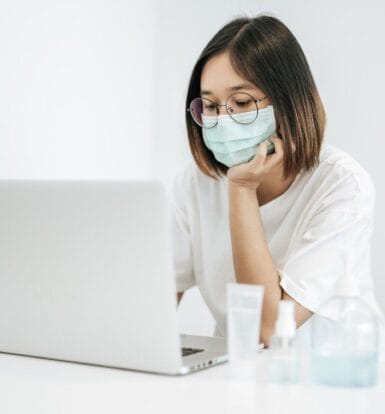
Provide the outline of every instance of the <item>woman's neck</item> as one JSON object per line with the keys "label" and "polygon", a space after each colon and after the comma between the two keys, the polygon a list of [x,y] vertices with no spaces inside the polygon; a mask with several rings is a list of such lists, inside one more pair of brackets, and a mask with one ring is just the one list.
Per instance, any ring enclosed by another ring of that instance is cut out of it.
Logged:
{"label": "woman's neck", "polygon": [[283,194],[291,185],[297,175],[293,175],[286,179],[283,179],[283,167],[279,166],[278,170],[273,170],[269,176],[262,182],[260,184],[256,191],[257,198],[260,206],[261,206],[269,202]]}

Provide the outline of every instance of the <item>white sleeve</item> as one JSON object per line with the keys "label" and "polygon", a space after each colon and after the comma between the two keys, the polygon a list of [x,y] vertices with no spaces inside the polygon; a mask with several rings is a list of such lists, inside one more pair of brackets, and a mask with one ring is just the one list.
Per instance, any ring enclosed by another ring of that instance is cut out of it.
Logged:
{"label": "white sleeve", "polygon": [[183,172],[175,176],[172,188],[171,199],[171,225],[172,251],[175,279],[176,277],[176,286],[177,292],[182,292],[196,285],[193,269],[192,250],[191,236],[190,231],[186,206],[188,202],[188,196],[189,186],[186,180],[186,169]]}
{"label": "white sleeve", "polygon": [[[279,266],[278,271],[281,278],[280,284],[285,291],[304,307],[319,314],[319,307],[334,294],[336,281],[348,271],[352,273],[359,286],[365,287],[371,278],[370,243],[373,225],[373,212],[375,196],[375,188],[368,174],[364,174],[347,176],[330,186],[330,190],[317,204],[317,208],[293,246],[289,246],[286,258]],[[325,316],[330,316],[325,308]]]}

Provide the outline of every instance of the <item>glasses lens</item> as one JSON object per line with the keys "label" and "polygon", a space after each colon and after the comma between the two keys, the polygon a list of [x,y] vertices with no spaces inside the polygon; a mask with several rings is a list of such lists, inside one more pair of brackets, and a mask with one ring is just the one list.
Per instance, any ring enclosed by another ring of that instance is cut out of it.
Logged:
{"label": "glasses lens", "polygon": [[[258,107],[253,97],[248,94],[243,92],[239,92],[232,95],[228,98],[227,105],[230,116],[237,122],[241,123],[246,124],[253,122],[257,118],[258,112]],[[233,116],[239,114],[245,114],[240,116]]]}
{"label": "glasses lens", "polygon": [[217,112],[216,105],[211,101],[207,99],[198,97],[199,98],[195,98],[191,101],[190,108],[190,112],[195,122],[202,127],[210,128],[216,125],[217,121]]}

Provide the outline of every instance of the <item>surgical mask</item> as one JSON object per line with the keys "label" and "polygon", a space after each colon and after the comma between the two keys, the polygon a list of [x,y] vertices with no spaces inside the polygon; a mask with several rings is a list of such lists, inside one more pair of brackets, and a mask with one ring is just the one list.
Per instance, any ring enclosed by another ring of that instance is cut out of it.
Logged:
{"label": "surgical mask", "polygon": [[[250,121],[255,118],[256,111],[235,114],[231,117],[228,115],[219,115],[217,125],[211,128],[202,128],[204,142],[208,149],[212,151],[216,160],[229,167],[248,162],[255,156],[259,144],[275,134],[276,125],[273,106],[270,105],[265,108],[258,110],[258,116],[253,122],[247,123],[249,118]],[[210,116],[202,116],[203,125],[210,125]],[[234,121],[235,118],[239,122]]]}

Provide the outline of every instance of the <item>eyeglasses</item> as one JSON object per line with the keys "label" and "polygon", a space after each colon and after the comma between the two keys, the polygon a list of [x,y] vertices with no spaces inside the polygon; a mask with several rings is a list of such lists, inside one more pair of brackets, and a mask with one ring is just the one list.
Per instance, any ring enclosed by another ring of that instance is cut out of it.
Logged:
{"label": "eyeglasses", "polygon": [[[200,126],[204,128],[212,128],[216,126],[218,122],[219,107],[225,106],[228,114],[236,123],[247,124],[254,122],[258,115],[258,103],[268,98],[266,96],[256,99],[246,92],[237,92],[232,94],[226,99],[226,103],[222,105],[216,103],[207,98],[196,97],[192,100],[189,107],[187,110],[191,115],[194,121]],[[242,114],[248,112],[254,112],[244,117],[235,117],[235,115]]]}

